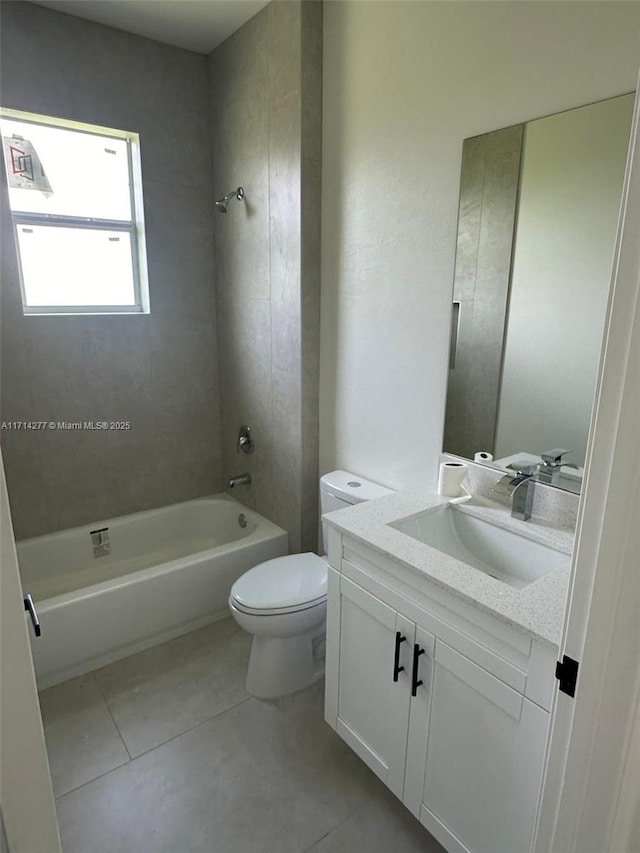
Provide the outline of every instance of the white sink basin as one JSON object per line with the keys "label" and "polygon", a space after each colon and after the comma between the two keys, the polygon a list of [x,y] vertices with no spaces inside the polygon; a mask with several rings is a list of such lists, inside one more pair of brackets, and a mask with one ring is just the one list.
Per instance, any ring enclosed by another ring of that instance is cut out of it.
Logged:
{"label": "white sink basin", "polygon": [[412,516],[393,522],[389,526],[505,583],[516,588],[524,588],[550,572],[568,567],[571,558],[566,554],[473,516],[453,506],[447,505],[433,508]]}

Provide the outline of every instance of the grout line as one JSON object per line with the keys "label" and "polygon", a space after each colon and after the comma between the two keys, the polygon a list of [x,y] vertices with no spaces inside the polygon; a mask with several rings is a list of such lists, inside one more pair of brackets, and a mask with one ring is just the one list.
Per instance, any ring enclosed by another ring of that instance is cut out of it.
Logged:
{"label": "grout line", "polygon": [[119,769],[131,763],[132,759],[124,761],[120,764],[100,774],[94,778],[74,787],[60,795],[56,795],[54,799],[56,803],[68,795],[85,787]]}
{"label": "grout line", "polygon": [[334,826],[314,841],[310,846],[305,848],[301,853],[309,853],[314,847],[322,842],[326,838],[349,821],[357,814],[358,810],[357,810],[339,822]]}
{"label": "grout line", "polygon": [[95,675],[95,670],[91,674],[94,680],[97,689],[107,709],[118,734],[119,735],[130,761],[134,758],[133,757],[122,734],[107,700],[100,687],[98,680]]}
{"label": "grout line", "polygon": [[[132,756],[129,761],[126,761],[116,767],[110,769],[92,779],[85,782],[56,797],[56,802],[73,793],[129,764],[133,763],[143,757],[188,733],[195,731],[199,727],[252,700],[253,696],[247,696],[246,698],[237,703],[202,721],[194,726],[143,752],[138,755]],[[130,754],[128,748],[126,752]]]}
{"label": "grout line", "polygon": [[148,754],[161,747],[177,739],[183,735],[194,731],[198,728],[232,710],[252,700],[253,696],[247,696],[246,698],[201,721],[190,728],[183,731],[154,746],[135,756],[132,760],[134,760]]}

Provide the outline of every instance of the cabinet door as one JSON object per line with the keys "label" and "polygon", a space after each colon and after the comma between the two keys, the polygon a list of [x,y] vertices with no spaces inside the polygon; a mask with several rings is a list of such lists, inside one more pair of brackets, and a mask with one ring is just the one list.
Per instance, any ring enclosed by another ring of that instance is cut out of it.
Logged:
{"label": "cabinet door", "polygon": [[542,773],[549,714],[484,670],[440,641],[436,641],[435,659],[426,764],[420,820],[450,851],[472,851],[476,853],[529,853],[531,845]]}
{"label": "cabinet door", "polygon": [[435,637],[420,626],[416,626],[414,657],[413,665],[415,669],[415,687],[411,692],[416,694],[411,698],[403,804],[417,817],[420,817],[428,740],[435,644]]}
{"label": "cabinet door", "polygon": [[409,709],[411,694],[411,672],[415,625],[377,598],[343,577],[341,581],[340,647],[336,730],[361,759],[401,798],[403,792]]}

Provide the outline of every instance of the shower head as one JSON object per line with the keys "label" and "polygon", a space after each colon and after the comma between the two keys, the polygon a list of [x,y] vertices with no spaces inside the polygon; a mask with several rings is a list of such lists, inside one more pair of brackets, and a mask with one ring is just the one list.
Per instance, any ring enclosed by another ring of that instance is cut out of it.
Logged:
{"label": "shower head", "polygon": [[229,193],[222,199],[215,201],[216,208],[222,213],[227,213],[229,201],[235,197],[239,201],[244,200],[245,195],[242,187],[238,187],[236,190]]}

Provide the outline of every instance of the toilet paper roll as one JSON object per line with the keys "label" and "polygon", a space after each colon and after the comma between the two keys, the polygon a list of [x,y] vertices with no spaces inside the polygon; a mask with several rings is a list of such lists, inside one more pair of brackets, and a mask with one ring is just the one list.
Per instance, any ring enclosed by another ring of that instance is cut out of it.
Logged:
{"label": "toilet paper roll", "polygon": [[493,461],[493,457],[492,453],[480,451],[475,453],[474,457],[474,461],[482,463],[483,462],[489,462]]}
{"label": "toilet paper roll", "polygon": [[438,494],[447,497],[456,498],[468,493],[463,488],[462,484],[467,472],[465,463],[451,462],[442,462],[439,467],[438,490]]}

